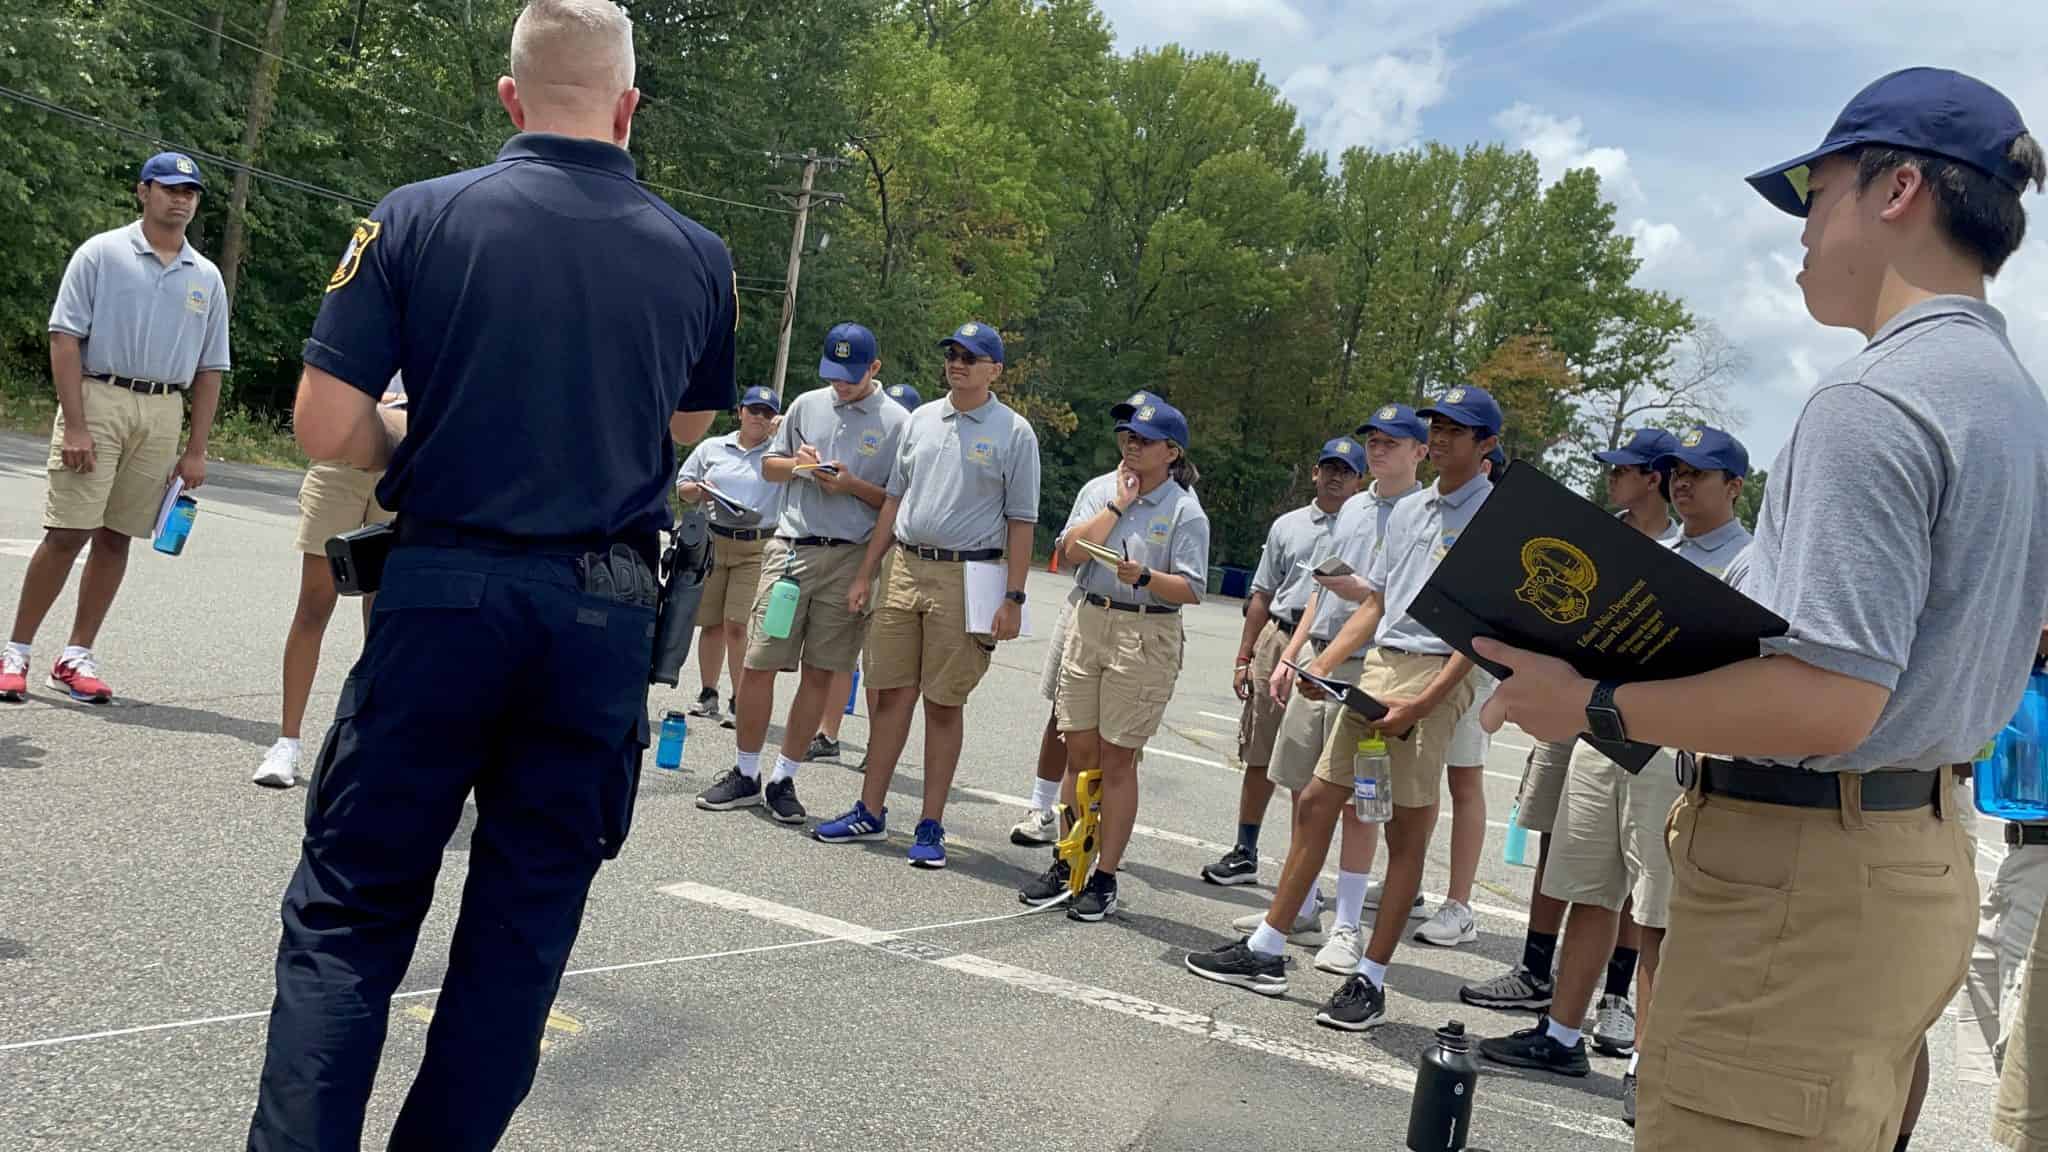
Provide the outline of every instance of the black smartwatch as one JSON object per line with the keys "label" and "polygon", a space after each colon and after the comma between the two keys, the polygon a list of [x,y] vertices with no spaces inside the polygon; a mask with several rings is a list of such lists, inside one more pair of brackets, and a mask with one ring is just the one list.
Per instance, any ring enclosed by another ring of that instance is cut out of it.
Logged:
{"label": "black smartwatch", "polygon": [[1151,581],[1154,572],[1149,568],[1143,568],[1135,583],[1134,587],[1139,588],[1145,588]]}
{"label": "black smartwatch", "polygon": [[1596,738],[1611,741],[1624,741],[1628,739],[1623,719],[1615,702],[1615,692],[1622,682],[1609,680],[1600,682],[1594,690],[1585,712],[1590,733]]}
{"label": "black smartwatch", "polygon": [[1021,605],[1025,604],[1027,599],[1026,592],[1019,590],[1006,592],[1006,599],[1014,603]]}

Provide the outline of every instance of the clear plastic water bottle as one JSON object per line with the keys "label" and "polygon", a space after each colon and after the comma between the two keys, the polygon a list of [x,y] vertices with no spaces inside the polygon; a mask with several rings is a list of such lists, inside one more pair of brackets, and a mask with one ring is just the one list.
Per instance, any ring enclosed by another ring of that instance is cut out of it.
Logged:
{"label": "clear plastic water bottle", "polygon": [[670,710],[665,715],[661,723],[655,763],[658,769],[671,772],[679,771],[687,731],[686,714],[680,711]]}
{"label": "clear plastic water bottle", "polygon": [[1972,777],[1976,808],[1987,815],[2019,823],[2048,823],[2048,673],[2034,673],[2013,719],[1995,738],[1989,758],[1977,765]]}
{"label": "clear plastic water bottle", "polygon": [[1384,824],[1391,820],[1393,813],[1391,786],[1391,764],[1384,741],[1376,736],[1358,740],[1354,760],[1354,810],[1358,819],[1365,823]]}

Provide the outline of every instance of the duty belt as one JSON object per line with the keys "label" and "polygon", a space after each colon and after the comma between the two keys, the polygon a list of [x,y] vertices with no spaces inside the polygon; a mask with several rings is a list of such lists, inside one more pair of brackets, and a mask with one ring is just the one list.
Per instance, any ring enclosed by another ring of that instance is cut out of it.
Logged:
{"label": "duty belt", "polygon": [[151,395],[169,394],[184,390],[185,385],[127,377],[111,375],[91,377],[140,394]]}
{"label": "duty belt", "polygon": [[761,528],[737,529],[721,526],[714,523],[709,526],[713,535],[743,543],[762,540],[770,535],[770,530]]}
{"label": "duty belt", "polygon": [[[1732,799],[1799,808],[1833,809],[1841,805],[1841,774],[1807,771],[1803,769],[1716,758],[1696,758],[1688,754],[1679,757],[1678,782],[1689,789],[1697,776],[1701,792]],[[1937,803],[1940,773],[1935,771],[1883,770],[1862,774],[1861,807],[1867,811],[1907,811]]]}
{"label": "duty belt", "polygon": [[1089,605],[1120,611],[1149,615],[1179,613],[1180,607],[1173,605],[1141,605],[1117,601],[1094,593],[1087,593],[1085,599]]}
{"label": "duty belt", "polygon": [[946,550],[913,545],[898,540],[897,547],[921,559],[948,563],[959,562],[991,561],[1001,559],[1005,553],[1000,549],[984,549],[965,551]]}
{"label": "duty belt", "polygon": [[500,552],[579,557],[592,552],[605,553],[615,544],[624,544],[652,568],[657,565],[660,550],[658,533],[630,534],[614,537],[590,536],[542,536],[516,535],[444,522],[415,520],[401,515],[395,523],[400,546],[475,549]]}

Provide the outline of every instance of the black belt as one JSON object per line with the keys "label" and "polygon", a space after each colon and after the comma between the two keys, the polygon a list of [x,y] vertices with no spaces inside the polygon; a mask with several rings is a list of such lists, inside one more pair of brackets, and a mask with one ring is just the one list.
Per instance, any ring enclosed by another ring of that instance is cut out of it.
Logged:
{"label": "black belt", "polygon": [[[1699,758],[1696,762],[1702,792],[1739,800],[1801,808],[1831,809],[1840,807],[1840,774],[1711,758]],[[1938,803],[1940,773],[1935,771],[1879,771],[1862,774],[1861,805],[1865,811],[1907,811]],[[1690,788],[1694,773],[1685,766],[1696,758],[1682,755],[1679,762],[1679,784]]]}
{"label": "black belt", "polygon": [[830,547],[857,546],[859,542],[819,536],[807,536],[799,537],[777,536],[776,539],[780,539],[793,547],[812,546]]}
{"label": "black belt", "polygon": [[516,535],[442,522],[418,520],[400,516],[395,525],[399,546],[473,549],[499,552],[579,557],[590,552],[606,552],[615,544],[626,544],[657,570],[660,551],[659,534],[652,532],[607,537],[599,536],[540,536]]}
{"label": "black belt", "polygon": [[711,532],[715,535],[738,542],[752,542],[761,540],[770,535],[770,530],[758,528],[748,529],[737,529],[725,527],[712,523],[710,527]]}
{"label": "black belt", "polygon": [[956,551],[918,546],[898,541],[896,546],[921,559],[948,563],[988,561],[1000,559],[1005,555],[1002,549],[983,549],[967,551]]}
{"label": "black belt", "polygon": [[1268,619],[1280,628],[1282,632],[1290,636],[1298,627],[1300,620],[1299,616],[1291,618],[1277,614],[1271,614]]}
{"label": "black belt", "polygon": [[2048,845],[2048,824],[2032,824],[2006,823],[2003,833],[2005,845],[2011,847]]}
{"label": "black belt", "polygon": [[107,375],[94,378],[128,390],[147,395],[168,394],[184,390],[185,385],[139,379],[114,375]]}
{"label": "black belt", "polygon": [[1089,593],[1084,597],[1087,603],[1094,606],[1120,611],[1149,615],[1179,613],[1180,607],[1173,605],[1141,605],[1115,601],[1095,593]]}

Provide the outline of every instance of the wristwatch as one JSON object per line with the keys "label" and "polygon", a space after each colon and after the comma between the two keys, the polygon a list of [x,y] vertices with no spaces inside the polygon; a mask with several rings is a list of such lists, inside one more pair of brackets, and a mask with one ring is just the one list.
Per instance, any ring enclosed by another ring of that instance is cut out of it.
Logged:
{"label": "wristwatch", "polygon": [[1595,738],[1611,741],[1624,741],[1628,739],[1622,716],[1615,702],[1615,692],[1622,682],[1609,680],[1598,683],[1585,710],[1589,731]]}
{"label": "wristwatch", "polygon": [[1141,571],[1135,583],[1134,587],[1139,588],[1145,588],[1151,581],[1153,574],[1152,570],[1144,567]]}
{"label": "wristwatch", "polygon": [[1021,590],[1006,591],[1006,599],[1014,603],[1021,605],[1025,604],[1027,599],[1026,592]]}

